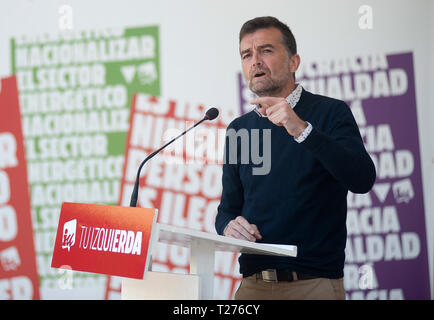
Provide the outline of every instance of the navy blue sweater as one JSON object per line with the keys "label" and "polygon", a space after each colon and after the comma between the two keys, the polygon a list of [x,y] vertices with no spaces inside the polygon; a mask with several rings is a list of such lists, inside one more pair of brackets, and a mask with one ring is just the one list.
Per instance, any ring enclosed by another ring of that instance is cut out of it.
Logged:
{"label": "navy blue sweater", "polygon": [[262,166],[241,160],[241,139],[238,139],[237,163],[229,162],[229,143],[226,139],[226,151],[222,179],[223,190],[215,224],[217,232],[221,236],[229,221],[240,215],[257,226],[263,238],[258,242],[294,245],[298,247],[297,257],[284,257],[244,254],[239,257],[240,271],[244,277],[268,268],[287,269],[319,277],[338,278],[342,277],[345,258],[347,201],[348,190],[357,193],[367,193],[372,187],[376,177],[375,167],[364,146],[359,130],[349,107],[342,101],[314,94],[303,90],[301,97],[294,110],[300,118],[311,123],[314,129],[303,143],[297,143],[284,127],[276,126],[266,118],[262,118],[252,111],[232,121],[227,129],[249,129],[260,129],[260,153],[263,149],[262,129],[271,129],[271,169],[267,175],[252,175],[252,168]]}

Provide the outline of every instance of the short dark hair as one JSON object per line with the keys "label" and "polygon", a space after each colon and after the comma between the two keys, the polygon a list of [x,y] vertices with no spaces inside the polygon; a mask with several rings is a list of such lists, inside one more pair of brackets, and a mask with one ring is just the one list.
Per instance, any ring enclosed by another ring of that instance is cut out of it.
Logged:
{"label": "short dark hair", "polygon": [[242,25],[239,35],[239,42],[241,43],[242,38],[246,35],[254,32],[260,29],[264,29],[274,27],[280,30],[282,35],[282,41],[290,56],[297,53],[297,47],[295,38],[292,32],[288,26],[280,21],[276,18],[271,16],[265,16],[263,17],[257,17],[246,22]]}

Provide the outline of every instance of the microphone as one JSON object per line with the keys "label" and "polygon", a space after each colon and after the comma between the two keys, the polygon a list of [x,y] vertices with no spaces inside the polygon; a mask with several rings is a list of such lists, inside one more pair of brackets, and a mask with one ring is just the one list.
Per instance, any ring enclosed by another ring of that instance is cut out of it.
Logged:
{"label": "microphone", "polygon": [[208,110],[207,111],[205,115],[205,119],[206,118],[209,120],[213,120],[218,116],[219,112],[217,108],[213,107]]}
{"label": "microphone", "polygon": [[184,135],[189,131],[194,128],[200,124],[204,121],[209,120],[214,120],[218,116],[219,112],[217,108],[213,107],[208,109],[203,119],[198,122],[193,126],[186,130],[182,133],[170,141],[160,148],[158,150],[154,151],[145,158],[140,165],[138,169],[137,175],[133,191],[131,196],[130,203],[130,207],[136,207],[138,197],[139,183],[140,173],[142,168],[144,164],[162,150],[179,138]]}

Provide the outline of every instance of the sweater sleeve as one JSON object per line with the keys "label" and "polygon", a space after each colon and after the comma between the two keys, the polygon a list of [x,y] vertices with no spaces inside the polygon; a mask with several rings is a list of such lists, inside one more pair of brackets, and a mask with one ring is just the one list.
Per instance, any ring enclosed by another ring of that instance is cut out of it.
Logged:
{"label": "sweater sleeve", "polygon": [[376,178],[376,172],[374,164],[371,158],[365,148],[357,125],[350,109],[345,102],[341,102],[335,105],[331,122],[330,130],[323,132],[314,126],[311,132],[304,142],[300,143],[305,147],[315,156],[330,173],[333,177],[339,181],[349,190],[354,193],[367,193],[372,187]]}
{"label": "sweater sleeve", "polygon": [[[239,173],[239,163],[234,164],[229,162],[229,152],[234,152],[236,151],[239,156],[238,150],[229,150],[228,139],[226,135],[222,179],[222,193],[220,203],[218,207],[215,222],[215,227],[218,234],[222,235],[225,228],[230,221],[241,215],[241,213],[244,201],[244,192]],[[233,127],[233,122],[228,126],[227,131]]]}

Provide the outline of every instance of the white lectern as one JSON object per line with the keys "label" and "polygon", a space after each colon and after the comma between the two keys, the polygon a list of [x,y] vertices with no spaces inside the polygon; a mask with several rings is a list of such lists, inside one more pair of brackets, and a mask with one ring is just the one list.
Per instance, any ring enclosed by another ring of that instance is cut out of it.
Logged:
{"label": "white lectern", "polygon": [[[122,283],[122,299],[201,299],[208,300],[213,299],[214,269],[215,251],[224,251],[267,255],[290,256],[295,257],[297,254],[297,247],[289,245],[281,245],[258,243],[241,240],[204,232],[155,223],[156,232],[154,234],[157,241],[180,246],[190,248],[190,275],[155,272],[147,272],[146,280],[140,280],[123,278]],[[155,245],[151,252],[155,251]],[[156,241],[150,241],[155,244]]]}

